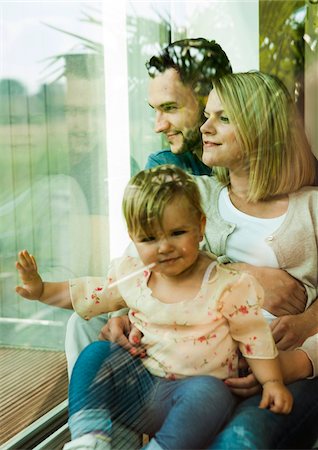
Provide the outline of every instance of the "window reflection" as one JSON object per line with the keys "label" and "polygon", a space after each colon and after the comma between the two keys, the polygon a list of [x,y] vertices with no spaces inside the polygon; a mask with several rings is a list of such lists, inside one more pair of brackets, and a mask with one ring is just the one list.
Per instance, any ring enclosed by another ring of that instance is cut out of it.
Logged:
{"label": "window reflection", "polygon": [[[22,430],[65,399],[67,394],[67,378],[64,345],[65,326],[71,312],[24,300],[13,293],[17,280],[15,264],[18,251],[26,248],[37,257],[40,272],[45,280],[61,280],[88,274],[103,273],[108,260],[107,215],[104,182],[106,171],[106,154],[104,134],[104,79],[102,46],[87,48],[79,37],[83,35],[102,43],[102,26],[92,32],[92,24],[80,20],[84,3],[70,2],[60,6],[51,2],[38,3],[26,2],[22,4],[5,2],[0,5],[3,21],[3,41],[7,57],[3,61],[3,77],[0,81],[0,276],[0,353],[4,363],[1,381],[2,403],[7,405],[0,432],[0,445]],[[100,7],[100,2],[94,2],[94,7]]]}
{"label": "window reflection", "polygon": [[82,241],[79,246],[80,230],[89,236],[87,216],[88,210],[87,201],[81,188],[75,179],[68,174],[67,161],[67,148],[63,139],[64,119],[59,115],[49,114],[48,96],[28,95],[22,84],[8,80],[3,84],[8,88],[2,95],[1,101],[6,107],[7,116],[1,120],[0,129],[2,147],[1,156],[1,182],[4,186],[1,190],[0,216],[1,280],[1,305],[3,317],[15,318],[19,333],[12,325],[8,326],[4,320],[4,325],[7,329],[3,336],[4,345],[28,344],[50,346],[59,345],[60,338],[55,343],[54,336],[49,332],[42,336],[44,327],[23,326],[23,319],[32,317],[36,320],[65,321],[68,316],[65,311],[54,311],[35,302],[25,302],[13,295],[16,282],[15,263],[17,253],[20,249],[27,248],[38,257],[41,270],[45,279],[54,280],[86,273],[88,269],[89,242]]}
{"label": "window reflection", "polygon": [[[0,79],[0,141],[1,145],[0,160],[1,189],[0,194],[0,297],[1,345],[59,349],[64,350],[65,323],[71,313],[35,302],[23,301],[15,295],[14,290],[17,280],[15,265],[18,250],[26,248],[37,257],[41,273],[46,280],[60,280],[96,272],[101,273],[107,261],[108,241],[104,237],[101,248],[93,249],[92,238],[105,227],[107,236],[107,205],[103,180],[106,174],[104,128],[104,88],[103,59],[100,45],[98,55],[96,50],[78,46],[79,36],[88,34],[88,26],[82,24],[79,18],[83,4],[79,2],[61,10],[56,4],[46,3],[41,5],[25,4],[23,10],[16,5],[6,3],[1,6],[4,22],[11,25],[4,34],[8,57],[4,65],[4,73],[14,73],[14,77]],[[28,39],[35,39],[28,54],[28,65],[22,66],[25,55],[24,42]],[[19,43],[18,47],[12,35],[12,29],[19,30]],[[44,24],[48,12],[55,28]],[[76,31],[77,36],[68,41],[67,36],[68,31]],[[99,25],[99,41],[102,42],[102,29]],[[70,28],[63,31],[66,22]]]}
{"label": "window reflection", "polygon": [[75,178],[85,193],[90,213],[106,215],[105,199],[100,181],[106,172],[104,153],[105,103],[104,87],[103,58],[99,55],[86,53],[82,54],[69,54],[64,56],[65,64],[66,90],[65,107],[70,167],[70,175]]}
{"label": "window reflection", "polygon": [[260,66],[261,70],[274,74],[284,81],[296,102],[299,110],[302,116],[304,115],[304,77],[305,43],[303,39],[305,28],[305,22],[307,9],[305,1],[286,1],[278,2],[270,0],[266,2],[260,2]]}

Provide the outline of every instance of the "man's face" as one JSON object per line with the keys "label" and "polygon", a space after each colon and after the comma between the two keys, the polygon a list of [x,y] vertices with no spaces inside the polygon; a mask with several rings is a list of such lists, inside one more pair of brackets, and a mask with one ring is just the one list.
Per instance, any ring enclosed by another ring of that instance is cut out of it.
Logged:
{"label": "man's face", "polygon": [[104,101],[103,96],[100,96],[101,89],[99,83],[102,81],[95,79],[89,80],[85,78],[78,77],[74,75],[68,75],[68,79],[66,97],[66,118],[67,122],[71,164],[78,164],[86,156],[91,154],[97,148],[100,143],[101,137],[100,130],[102,130],[104,125],[104,114],[103,116]]}
{"label": "man's face", "polygon": [[189,151],[197,151],[202,149],[201,133],[199,129],[202,123],[202,110],[198,100],[195,96],[192,89],[181,82],[179,74],[173,69],[169,69],[153,78],[150,79],[148,101],[150,106],[154,109],[156,114],[155,121],[155,133],[164,133],[170,145],[172,153],[179,154]]}

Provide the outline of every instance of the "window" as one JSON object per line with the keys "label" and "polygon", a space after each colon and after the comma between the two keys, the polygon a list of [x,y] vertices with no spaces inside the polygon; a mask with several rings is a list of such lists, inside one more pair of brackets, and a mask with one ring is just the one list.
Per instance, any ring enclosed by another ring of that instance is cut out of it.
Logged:
{"label": "window", "polygon": [[1,2],[0,146],[0,307],[1,403],[3,410],[0,437],[0,445],[64,400],[67,394],[67,379],[64,350],[65,327],[71,312],[19,298],[13,291],[18,282],[15,266],[18,251],[26,248],[36,256],[40,272],[46,281],[62,280],[87,275],[104,275],[110,258],[120,255],[128,241],[121,218],[120,204],[123,189],[130,176],[144,167],[148,154],[168,145],[161,136],[153,133],[153,114],[147,103],[148,76],[144,64],[160,46],[185,37],[204,37],[219,42],[230,58],[235,72],[259,68],[277,74],[287,83],[303,115],[313,149],[318,148],[317,109],[317,31],[318,7],[315,1],[257,1],[184,1],[150,2],[134,0],[112,3],[93,1],[85,2],[70,0],[61,2]]}
{"label": "window", "polygon": [[66,398],[67,392],[67,378],[64,351],[65,325],[70,315],[68,311],[21,299],[13,292],[18,281],[15,266],[18,251],[25,248],[35,255],[43,278],[48,281],[68,279],[90,273],[103,273],[108,262],[107,205],[104,180],[106,176],[104,58],[102,46],[101,2],[92,2],[86,5],[80,2],[64,2],[62,6],[53,2],[2,2],[0,7],[2,20],[2,49],[0,89],[1,108],[0,119],[1,164],[0,241],[0,306],[2,373],[1,403],[3,408],[0,443],[10,438]]}

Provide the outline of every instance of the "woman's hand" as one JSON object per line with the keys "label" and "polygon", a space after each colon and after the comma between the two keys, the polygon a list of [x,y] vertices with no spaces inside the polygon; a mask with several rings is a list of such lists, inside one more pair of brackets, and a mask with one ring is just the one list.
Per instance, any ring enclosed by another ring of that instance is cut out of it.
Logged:
{"label": "woman's hand", "polygon": [[279,359],[284,381],[286,385],[287,384],[309,377],[313,376],[313,369],[312,364],[308,356],[305,352],[300,349],[288,351],[279,351]]}
{"label": "woman's hand", "polygon": [[306,339],[314,334],[318,333],[318,300],[316,300],[302,313],[290,316],[289,315],[278,318],[271,323],[271,330],[277,346],[279,350],[291,350],[301,346]]}
{"label": "woman's hand", "polygon": [[261,392],[261,386],[255,377],[253,373],[250,373],[249,375],[242,377],[233,378],[229,378],[225,380],[225,384],[228,386],[232,393],[241,397],[246,398]]}
{"label": "woman's hand", "polygon": [[271,328],[272,334],[278,349],[281,350],[291,350],[301,346],[305,340],[309,337],[311,333],[311,329],[310,325],[306,319],[306,315],[304,313],[290,316],[283,316],[276,319],[271,323]]}
{"label": "woman's hand", "polygon": [[145,357],[145,349],[140,345],[141,339],[142,334],[136,327],[132,326],[128,316],[126,314],[125,316],[115,317],[110,318],[102,329],[99,335],[99,340],[107,340],[116,343],[130,352],[134,356]]}
{"label": "woman's hand", "polygon": [[239,373],[245,375],[240,375],[239,377],[235,377],[229,378],[225,380],[225,384],[229,387],[232,393],[241,397],[249,397],[260,392],[261,390],[261,386],[254,375],[251,371],[247,362],[244,357],[240,356],[238,363]]}

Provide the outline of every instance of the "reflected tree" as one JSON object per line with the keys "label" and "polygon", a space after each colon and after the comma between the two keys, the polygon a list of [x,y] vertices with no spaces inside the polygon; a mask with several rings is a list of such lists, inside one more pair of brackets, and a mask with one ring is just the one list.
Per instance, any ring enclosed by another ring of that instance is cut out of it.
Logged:
{"label": "reflected tree", "polygon": [[304,114],[304,66],[305,44],[304,38],[306,14],[307,9],[305,0],[284,0],[280,1],[272,0],[262,0],[259,5],[260,11],[259,15],[260,19],[260,69],[266,72],[276,75],[283,80],[295,100],[302,115]]}
{"label": "reflected tree", "polygon": [[[153,120],[146,102],[147,95],[148,77],[145,67],[145,62],[161,47],[169,43],[171,35],[171,24],[169,18],[154,10],[155,19],[141,16],[132,9],[126,15],[127,31],[127,53],[130,132],[131,162],[131,174],[138,172],[143,166],[149,152],[156,149],[152,143],[156,140],[158,146],[162,146],[161,137],[155,137],[152,130]],[[76,55],[88,58],[95,54],[95,59],[100,59],[102,67],[104,55],[102,42],[94,41],[83,36],[47,23],[46,26],[75,38],[77,43],[74,49],[70,51],[68,55],[63,54],[55,55],[48,60],[45,70],[46,76],[52,76],[57,80],[65,76],[68,77],[68,65],[73,53],[75,60]],[[92,7],[88,7],[82,10],[82,15],[79,20],[84,23],[98,27],[102,30],[103,23],[101,10]],[[109,64],[117,64],[114,60]]]}

